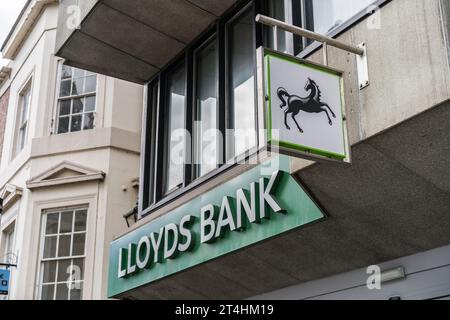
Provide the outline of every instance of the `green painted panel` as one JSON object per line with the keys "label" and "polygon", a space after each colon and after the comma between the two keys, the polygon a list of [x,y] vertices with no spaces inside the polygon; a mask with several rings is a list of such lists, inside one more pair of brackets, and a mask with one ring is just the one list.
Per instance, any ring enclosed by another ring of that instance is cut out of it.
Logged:
{"label": "green painted panel", "polygon": [[[192,267],[276,236],[318,220],[323,219],[325,215],[293,177],[289,173],[289,157],[281,156],[262,165],[258,166],[198,197],[186,204],[111,243],[110,250],[109,281],[108,296],[113,297],[143,285],[147,284]],[[212,204],[220,207],[224,196],[236,197],[236,191],[242,188],[248,190],[251,183],[258,182],[261,177],[271,178],[272,172],[282,171],[279,182],[273,194],[274,198],[285,211],[284,213],[276,213],[271,210],[270,219],[262,219],[260,223],[248,224],[246,229],[242,231],[227,231],[223,236],[212,243],[200,243],[200,211],[205,205]],[[123,278],[118,278],[120,249],[127,249],[130,243],[137,244],[141,238],[159,230],[170,223],[178,224],[185,215],[191,215],[197,218],[190,228],[195,235],[195,244],[192,251],[180,253],[174,258],[153,265],[149,268]]]}

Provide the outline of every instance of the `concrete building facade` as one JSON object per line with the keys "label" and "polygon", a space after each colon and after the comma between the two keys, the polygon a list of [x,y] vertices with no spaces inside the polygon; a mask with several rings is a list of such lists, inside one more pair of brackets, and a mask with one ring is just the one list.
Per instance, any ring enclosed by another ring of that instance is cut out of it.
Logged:
{"label": "concrete building facade", "polygon": [[2,49],[3,57],[10,60],[0,86],[0,135],[1,139],[0,190],[3,206],[0,221],[0,262],[12,264],[9,299],[106,299],[106,284],[108,245],[113,238],[127,229],[122,215],[135,205],[137,198],[137,182],[139,167],[142,86],[66,66],[63,59],[55,56],[55,45],[58,20],[58,1],[31,0],[27,2]]}

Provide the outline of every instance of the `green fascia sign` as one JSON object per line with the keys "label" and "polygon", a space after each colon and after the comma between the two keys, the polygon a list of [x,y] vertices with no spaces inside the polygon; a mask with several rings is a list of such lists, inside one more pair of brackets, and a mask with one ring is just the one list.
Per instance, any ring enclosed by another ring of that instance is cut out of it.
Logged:
{"label": "green fascia sign", "polygon": [[112,298],[131,290],[236,251],[325,218],[325,214],[300,185],[289,173],[289,157],[279,156],[264,164],[258,166],[202,195],[130,233],[112,242],[110,246],[109,279],[108,296]]}

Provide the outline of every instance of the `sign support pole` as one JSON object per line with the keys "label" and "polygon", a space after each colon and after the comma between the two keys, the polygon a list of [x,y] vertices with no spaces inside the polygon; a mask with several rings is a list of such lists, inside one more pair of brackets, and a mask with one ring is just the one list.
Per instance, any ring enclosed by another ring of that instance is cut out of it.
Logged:
{"label": "sign support pole", "polygon": [[328,45],[335,47],[354,54],[358,56],[358,72],[360,89],[362,89],[369,85],[368,74],[367,49],[366,45],[354,46],[335,39],[309,30],[286,23],[282,21],[259,14],[256,17],[256,22],[266,25],[274,29],[274,50],[278,52],[277,30],[280,28],[285,31],[290,32],[296,35],[317,41],[323,44],[323,55],[324,65],[328,67]]}
{"label": "sign support pole", "polygon": [[323,62],[325,66],[328,66],[328,46],[327,42],[324,42],[323,45],[323,49],[322,47],[323,53]]}

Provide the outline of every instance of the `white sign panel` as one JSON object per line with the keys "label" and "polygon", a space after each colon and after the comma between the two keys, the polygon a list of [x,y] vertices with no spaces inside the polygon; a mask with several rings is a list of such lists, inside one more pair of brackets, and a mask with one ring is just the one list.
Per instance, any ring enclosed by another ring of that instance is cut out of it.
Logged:
{"label": "white sign panel", "polygon": [[296,154],[325,158],[343,161],[348,161],[347,135],[345,125],[342,73],[325,67],[282,54],[269,51],[265,51],[264,60],[266,100],[266,127],[269,132],[268,141],[270,145],[279,145],[281,149]]}

